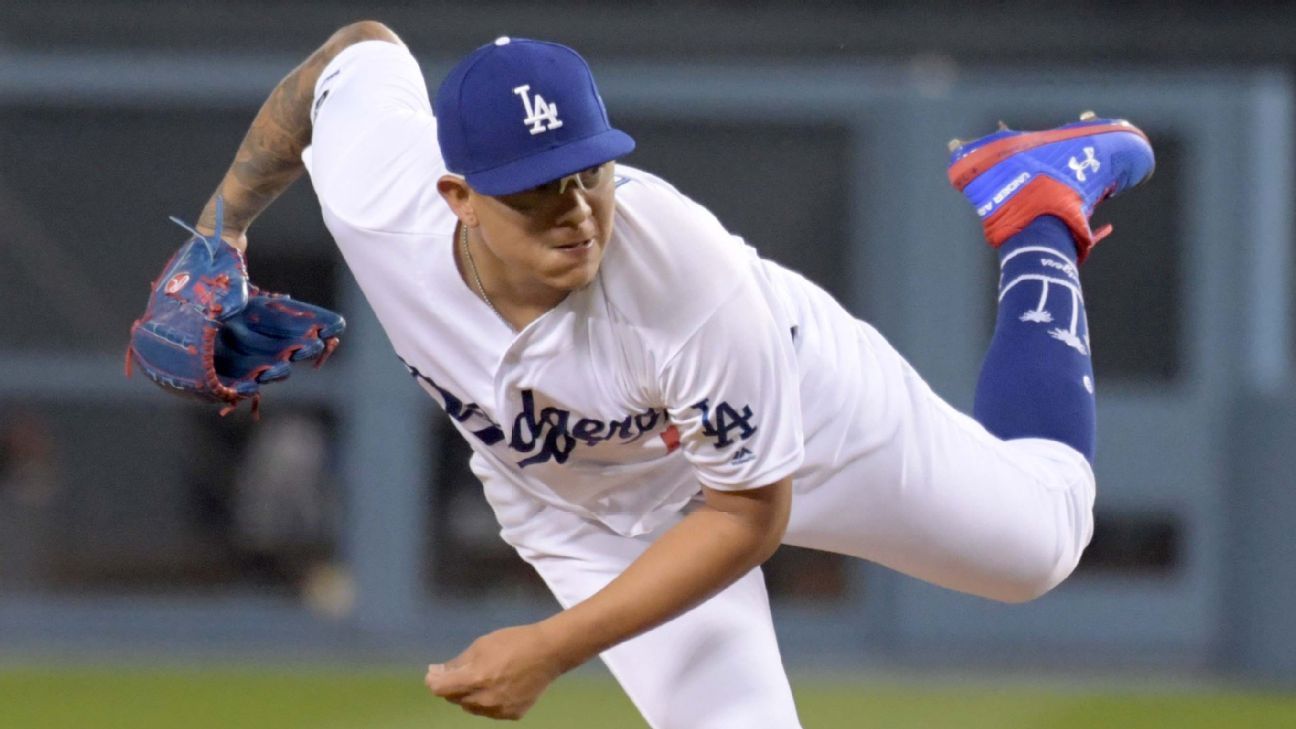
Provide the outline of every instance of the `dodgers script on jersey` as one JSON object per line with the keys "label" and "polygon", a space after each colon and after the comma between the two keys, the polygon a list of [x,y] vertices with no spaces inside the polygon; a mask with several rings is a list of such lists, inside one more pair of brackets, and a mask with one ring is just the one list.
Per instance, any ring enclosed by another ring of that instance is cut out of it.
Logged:
{"label": "dodgers script on jersey", "polygon": [[[818,391],[797,360],[811,357],[826,375],[859,365],[853,361],[833,362],[832,341],[859,337],[858,323],[802,277],[761,259],[705,210],[653,175],[619,165],[615,227],[597,278],[520,332],[511,331],[460,278],[452,245],[456,219],[434,187],[444,170],[422,73],[405,47],[380,41],[348,47],[323,73],[315,94],[313,143],[304,156],[328,227],[408,372],[439,402],[474,449],[473,465],[505,529],[527,517],[531,498],[596,519],[624,536],[652,532],[697,497],[700,483],[716,489],[756,488],[792,475],[809,482],[826,463],[869,445],[854,415],[839,412],[853,399]],[[544,89],[503,89],[518,99],[518,124],[539,125],[537,107]],[[560,122],[561,110],[546,109],[546,123]],[[807,433],[817,437],[806,458]],[[844,339],[830,330],[845,326]]]}

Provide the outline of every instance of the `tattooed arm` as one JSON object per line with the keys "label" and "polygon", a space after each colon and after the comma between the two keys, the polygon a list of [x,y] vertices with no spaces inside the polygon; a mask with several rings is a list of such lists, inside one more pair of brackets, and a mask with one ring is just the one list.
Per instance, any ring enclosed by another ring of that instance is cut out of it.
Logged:
{"label": "tattooed arm", "polygon": [[218,194],[225,198],[223,239],[241,249],[247,248],[246,231],[252,221],[292,183],[301,176],[304,168],[300,155],[311,139],[310,111],[316,82],[325,66],[345,48],[361,41],[378,40],[401,43],[400,39],[386,26],[374,21],[361,21],[341,28],[276,86],[255,117],[230,166],[216,191],[203,209],[197,225],[199,231],[210,235],[215,229],[215,201]]}

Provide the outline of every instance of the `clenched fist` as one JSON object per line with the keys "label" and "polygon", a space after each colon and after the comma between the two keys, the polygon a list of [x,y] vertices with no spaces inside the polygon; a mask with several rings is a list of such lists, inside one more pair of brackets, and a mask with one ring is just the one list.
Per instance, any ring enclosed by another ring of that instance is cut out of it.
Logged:
{"label": "clenched fist", "polygon": [[500,629],[476,640],[458,656],[443,664],[430,664],[424,681],[432,693],[458,705],[471,714],[498,719],[520,719],[534,704],[547,687],[565,670],[555,652],[553,642],[537,624]]}

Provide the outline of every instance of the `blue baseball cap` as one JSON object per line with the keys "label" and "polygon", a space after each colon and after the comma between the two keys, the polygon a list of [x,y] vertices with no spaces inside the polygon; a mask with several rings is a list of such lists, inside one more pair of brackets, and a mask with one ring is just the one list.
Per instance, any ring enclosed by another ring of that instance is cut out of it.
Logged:
{"label": "blue baseball cap", "polygon": [[636,147],[632,137],[612,127],[587,62],[571,48],[551,42],[503,37],[474,51],[453,68],[438,89],[433,103],[439,145],[448,171],[464,176],[475,190],[488,196],[517,193],[626,155]]}

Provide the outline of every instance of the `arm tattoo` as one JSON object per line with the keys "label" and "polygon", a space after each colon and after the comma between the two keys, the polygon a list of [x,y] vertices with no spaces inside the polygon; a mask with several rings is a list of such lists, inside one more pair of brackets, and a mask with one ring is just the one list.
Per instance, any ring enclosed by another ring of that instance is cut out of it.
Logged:
{"label": "arm tattoo", "polygon": [[324,67],[344,48],[362,40],[380,39],[400,43],[399,39],[386,27],[371,21],[363,21],[342,28],[276,86],[255,117],[217,191],[207,203],[198,220],[198,227],[206,232],[215,228],[215,194],[224,195],[224,228],[235,238],[292,183],[301,175],[304,169],[300,154],[310,142],[312,128],[310,113],[315,84]]}

